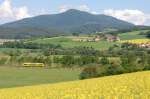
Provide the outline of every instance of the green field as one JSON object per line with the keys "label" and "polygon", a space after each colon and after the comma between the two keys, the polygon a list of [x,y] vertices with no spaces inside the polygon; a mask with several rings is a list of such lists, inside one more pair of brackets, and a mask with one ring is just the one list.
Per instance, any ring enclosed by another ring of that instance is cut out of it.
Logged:
{"label": "green field", "polygon": [[150,95],[150,72],[148,71],[144,71],[146,72],[140,72],[128,74],[119,75],[115,76],[104,77],[100,78],[92,79],[78,81],[68,82],[56,84],[50,84],[34,86],[23,87],[15,88],[11,88],[1,89],[0,92],[0,98],[3,99],[48,99],[149,99]]}
{"label": "green field", "polygon": [[144,35],[140,35],[139,33],[143,32],[147,32],[149,30],[142,30],[140,31],[136,31],[124,33],[119,34],[119,38],[120,36],[121,40],[125,40],[138,39],[143,39],[147,37]]}
{"label": "green field", "polygon": [[[81,46],[92,47],[98,50],[105,50],[114,45],[115,44],[120,44],[116,42],[109,42],[105,40],[102,40],[98,42],[85,42],[73,41],[72,38],[66,37],[61,36],[63,37],[59,37],[47,38],[39,39],[29,40],[28,42],[43,44],[60,44],[62,47],[69,48]],[[124,33],[121,33],[118,35],[121,39],[122,40],[138,39],[140,39],[147,38],[145,37],[147,36],[138,34],[142,32],[146,32],[149,30],[142,30],[140,31],[136,31]],[[87,37],[85,34],[85,36],[81,35],[80,37]]]}
{"label": "green field", "polygon": [[79,77],[80,70],[76,70],[60,69],[49,69],[33,68],[23,68],[7,67],[0,67],[0,88],[4,88],[13,87],[22,86],[35,85],[51,83],[54,83],[67,81],[78,80],[78,75]]}
{"label": "green field", "polygon": [[[20,86],[35,85],[49,83],[53,83],[67,81],[78,80],[78,77],[80,73],[80,70],[76,70],[60,69],[50,69],[32,68],[23,68],[7,67],[2,66],[1,68],[0,66],[0,88],[13,87]],[[82,46],[92,47],[98,50],[103,50],[107,49],[115,44],[120,44],[116,42],[107,42],[106,40],[102,40],[98,42],[84,42],[74,41],[70,38],[61,36],[61,37],[46,38],[40,39],[28,40],[25,42],[30,42],[44,44],[60,44],[62,47],[69,48],[75,47]],[[121,39],[122,40],[137,39],[142,38],[146,38],[145,35],[140,35],[138,34],[142,31],[133,31],[135,32],[122,33],[124,34],[119,34],[119,36]],[[8,51],[9,52],[13,52],[13,50],[17,50],[25,52],[31,51],[30,50],[24,49],[18,49],[4,48],[0,48],[0,57],[8,56],[3,53],[4,52]],[[36,55],[40,54],[38,53],[32,53],[31,56]],[[110,60],[115,61],[118,60],[115,58]],[[145,30],[141,32],[145,32],[148,30]]]}
{"label": "green field", "polygon": [[68,48],[77,47],[81,46],[92,47],[98,50],[103,50],[107,49],[117,43],[115,42],[107,42],[106,40],[102,40],[98,42],[84,42],[74,41],[69,38],[65,37],[53,37],[55,38],[51,38],[37,39],[32,41],[28,41],[30,42],[42,44],[59,44],[63,47]]}

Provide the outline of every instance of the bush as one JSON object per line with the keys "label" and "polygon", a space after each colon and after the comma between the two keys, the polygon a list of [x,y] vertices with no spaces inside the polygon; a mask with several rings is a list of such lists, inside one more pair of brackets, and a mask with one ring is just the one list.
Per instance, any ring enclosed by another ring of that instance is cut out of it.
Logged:
{"label": "bush", "polygon": [[102,65],[106,65],[109,64],[109,61],[107,57],[102,57],[100,61],[100,62]]}
{"label": "bush", "polygon": [[4,65],[7,61],[9,59],[5,58],[1,58],[0,61],[0,65]]}
{"label": "bush", "polygon": [[144,67],[144,70],[150,70],[150,65],[148,65]]}
{"label": "bush", "polygon": [[150,31],[148,31],[146,36],[148,37],[146,38],[150,38]]}
{"label": "bush", "polygon": [[121,74],[125,72],[124,68],[121,66],[117,66],[111,65],[113,66],[109,66],[107,69],[107,73],[108,75],[112,75]]}
{"label": "bush", "polygon": [[86,79],[100,77],[112,75],[121,74],[126,72],[124,68],[119,64],[115,63],[113,63],[111,64],[105,65],[101,65],[93,64],[84,68],[80,75],[80,79]]}
{"label": "bush", "polygon": [[98,72],[98,67],[94,66],[89,66],[85,68],[84,68],[80,75],[80,79],[82,79],[93,78],[98,77],[99,73]]}
{"label": "bush", "polygon": [[68,55],[66,55],[62,57],[61,60],[61,64],[65,66],[63,67],[70,67],[75,64],[75,61],[74,56]]}

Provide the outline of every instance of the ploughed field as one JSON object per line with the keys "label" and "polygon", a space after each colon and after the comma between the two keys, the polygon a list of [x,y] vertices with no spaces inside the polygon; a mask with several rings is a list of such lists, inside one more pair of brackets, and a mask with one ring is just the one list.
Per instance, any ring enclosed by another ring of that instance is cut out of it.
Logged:
{"label": "ploughed field", "polygon": [[112,76],[94,79],[85,80],[81,81],[76,81],[63,83],[53,84],[43,85],[35,86],[23,87],[15,88],[1,89],[0,92],[0,99],[148,99],[150,96],[150,72],[148,71],[144,72],[140,72],[129,74],[125,74],[116,76]]}

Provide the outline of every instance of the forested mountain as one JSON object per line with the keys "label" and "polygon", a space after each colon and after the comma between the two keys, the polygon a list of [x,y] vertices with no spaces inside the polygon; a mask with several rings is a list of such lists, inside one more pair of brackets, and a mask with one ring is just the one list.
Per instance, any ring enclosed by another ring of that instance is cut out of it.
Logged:
{"label": "forested mountain", "polygon": [[68,33],[93,33],[102,31],[106,29],[129,29],[134,27],[135,25],[132,24],[121,20],[119,20],[113,17],[104,15],[98,15],[90,14],[90,13],[72,9],[63,13],[48,15],[44,15],[28,18],[17,21],[10,23],[4,24],[0,26],[0,37],[3,38],[26,38],[46,36],[61,35]]}

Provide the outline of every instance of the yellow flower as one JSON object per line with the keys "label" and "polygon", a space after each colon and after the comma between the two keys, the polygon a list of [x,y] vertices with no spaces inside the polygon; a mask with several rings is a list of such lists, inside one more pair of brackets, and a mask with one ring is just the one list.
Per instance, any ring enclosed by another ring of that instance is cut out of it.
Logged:
{"label": "yellow flower", "polygon": [[32,86],[19,88],[15,88],[1,89],[0,92],[0,99],[137,99],[135,98],[144,99],[148,99],[150,96],[150,72],[148,71],[146,72],[141,72],[129,74],[125,74],[123,75],[106,77],[94,79],[85,80],[81,81],[69,82],[57,84],[42,85],[36,86]]}

